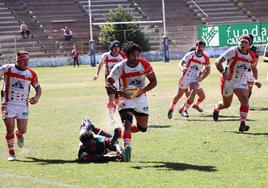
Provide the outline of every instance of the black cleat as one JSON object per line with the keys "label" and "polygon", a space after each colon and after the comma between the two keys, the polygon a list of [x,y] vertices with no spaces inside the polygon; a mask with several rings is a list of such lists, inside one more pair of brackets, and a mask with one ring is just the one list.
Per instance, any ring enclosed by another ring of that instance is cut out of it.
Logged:
{"label": "black cleat", "polygon": [[169,110],[168,113],[168,119],[172,119],[173,111],[174,110]]}
{"label": "black cleat", "polygon": [[250,127],[246,125],[246,123],[245,122],[241,122],[239,129],[239,132],[244,133],[242,132],[248,131]]}
{"label": "black cleat", "polygon": [[219,115],[219,111],[214,110],[213,115],[213,117],[214,121],[218,121]]}
{"label": "black cleat", "polygon": [[120,136],[119,133],[119,128],[115,128],[114,130],[114,134],[111,140],[111,144],[112,146],[116,144],[117,143]]}

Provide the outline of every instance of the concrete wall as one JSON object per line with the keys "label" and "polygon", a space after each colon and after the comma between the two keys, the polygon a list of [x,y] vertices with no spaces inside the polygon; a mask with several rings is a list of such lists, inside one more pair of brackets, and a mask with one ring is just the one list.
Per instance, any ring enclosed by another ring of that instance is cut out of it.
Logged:
{"label": "concrete wall", "polygon": [[[42,58],[30,59],[30,66],[33,67],[54,67],[59,66],[70,65],[74,62],[73,61],[72,57],[58,57],[54,58]],[[144,52],[146,53],[142,53],[142,57],[150,61],[162,61],[162,52]],[[212,57],[218,57],[228,49],[228,47],[224,47],[222,48],[210,48],[206,49],[205,53],[209,56]],[[179,51],[175,52],[170,52],[170,59],[173,60],[178,60],[182,58],[187,52],[188,51]],[[91,56],[85,55],[79,57],[79,60],[80,64],[90,64],[90,57]],[[14,63],[14,60],[10,59],[8,60],[0,60],[0,65],[7,63]],[[259,47],[259,50],[262,55],[265,47]],[[99,62],[101,58],[101,54],[96,56],[97,62]]]}

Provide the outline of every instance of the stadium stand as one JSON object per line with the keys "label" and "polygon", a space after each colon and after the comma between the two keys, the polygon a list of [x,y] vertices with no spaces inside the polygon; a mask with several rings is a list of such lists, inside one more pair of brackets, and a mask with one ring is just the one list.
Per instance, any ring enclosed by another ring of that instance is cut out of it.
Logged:
{"label": "stadium stand", "polygon": [[205,13],[209,16],[208,20],[207,18],[194,4],[192,1],[187,1],[187,5],[188,4],[190,9],[191,9],[195,12],[196,16],[200,18],[207,24],[224,24],[239,23],[248,22],[252,21],[252,19],[248,17],[248,15],[242,10],[240,6],[232,1],[228,0],[195,0],[196,4],[205,11]]}
{"label": "stadium stand", "polygon": [[22,38],[19,31],[19,27],[21,23],[21,21],[14,12],[4,1],[0,0],[0,53],[0,58],[2,58],[15,57],[16,51],[16,46],[18,50],[19,49],[23,49],[28,51],[35,56],[43,56],[44,54],[43,46],[34,38],[30,37],[29,39],[22,39]]}
{"label": "stadium stand", "polygon": [[268,21],[268,11],[267,13],[268,1],[266,0],[232,0],[242,8],[244,12],[245,12],[250,16],[252,16],[254,21]]}
{"label": "stadium stand", "polygon": [[[0,57],[14,56],[15,52],[15,46],[19,49],[24,49],[30,52],[34,57],[44,57],[70,55],[72,47],[75,43],[80,53],[88,53],[89,30],[88,23],[88,0],[82,0],[0,0]],[[268,13],[265,8],[268,6],[268,1],[256,0],[194,0],[209,15],[209,19],[189,0],[165,0],[166,6],[167,28],[167,33],[169,37],[171,51],[189,49],[193,45],[197,38],[197,29],[200,24],[217,24],[240,23],[255,21],[268,21]],[[132,14],[135,20],[140,20],[145,21],[162,19],[162,7],[161,0],[92,0],[93,22],[105,22],[109,11],[115,9],[119,6],[128,11]],[[149,41],[152,50],[161,50],[160,40],[163,33],[163,28],[162,24],[141,24],[141,28],[145,29],[148,33]],[[32,37],[26,40],[22,39],[19,33],[19,26],[22,21],[25,21],[31,32]],[[64,27],[67,26],[73,31],[73,40],[70,42],[64,42],[63,33],[59,30]],[[94,35],[94,39],[97,40],[100,31],[98,26],[93,26]],[[100,52],[107,50],[104,46],[97,43],[97,51]],[[16,46],[15,44],[15,36],[16,37]],[[52,31],[57,30],[57,32]]]}
{"label": "stadium stand", "polygon": [[[191,48],[196,40],[196,34],[198,25],[202,25],[202,22],[196,18],[188,7],[186,1],[169,0],[165,0],[166,12],[166,18],[167,30],[170,41],[170,46],[171,50],[176,50],[180,49],[183,50]],[[142,0],[134,0],[142,9],[149,18],[153,20],[158,19],[162,19],[162,5],[161,1],[149,0],[144,1]],[[162,25],[159,26],[162,27]]]}

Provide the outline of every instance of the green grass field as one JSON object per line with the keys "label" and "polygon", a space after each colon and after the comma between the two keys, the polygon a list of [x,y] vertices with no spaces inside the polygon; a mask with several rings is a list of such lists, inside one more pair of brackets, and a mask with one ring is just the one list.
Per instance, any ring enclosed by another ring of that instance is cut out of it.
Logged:
{"label": "green grass field", "polygon": [[[172,120],[167,119],[167,110],[176,91],[179,72],[176,61],[169,64],[152,63],[158,79],[158,87],[148,94],[150,105],[150,114],[149,129],[147,133],[138,133],[133,136],[132,154],[132,163],[80,164],[76,162],[78,145],[78,137],[81,118],[88,115],[96,125],[112,132],[111,128],[107,125],[108,120],[106,108],[107,98],[103,78],[93,83],[92,79],[96,69],[85,66],[78,68],[69,67],[47,68],[36,68],[43,90],[43,95],[38,105],[31,107],[29,127],[26,136],[26,147],[20,150],[16,145],[18,162],[7,162],[7,147],[5,141],[5,128],[2,121],[0,132],[0,187],[268,187],[268,94],[268,83],[266,76],[268,65],[260,62],[259,66],[260,72],[260,79],[264,85],[262,89],[256,89],[251,100],[251,111],[249,116],[251,129],[247,134],[237,134],[239,123],[239,105],[236,97],[231,108],[221,112],[222,117],[219,122],[214,122],[211,116],[214,104],[220,100],[219,75],[214,66],[211,75],[202,84],[208,97],[203,104],[205,112],[201,114],[191,109],[189,113],[191,119],[182,119],[177,112]],[[179,106],[184,100],[179,101]]]}

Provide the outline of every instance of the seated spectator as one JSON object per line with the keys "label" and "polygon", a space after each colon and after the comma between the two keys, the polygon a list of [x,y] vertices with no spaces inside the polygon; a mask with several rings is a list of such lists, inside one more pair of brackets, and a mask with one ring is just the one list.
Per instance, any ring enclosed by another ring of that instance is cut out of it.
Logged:
{"label": "seated spectator", "polygon": [[20,26],[20,32],[23,38],[25,39],[29,38],[30,33],[28,29],[28,27],[25,23],[24,20]]}
{"label": "seated spectator", "polygon": [[70,41],[72,38],[72,32],[67,26],[63,29],[60,29],[63,31],[64,35],[65,41]]}

